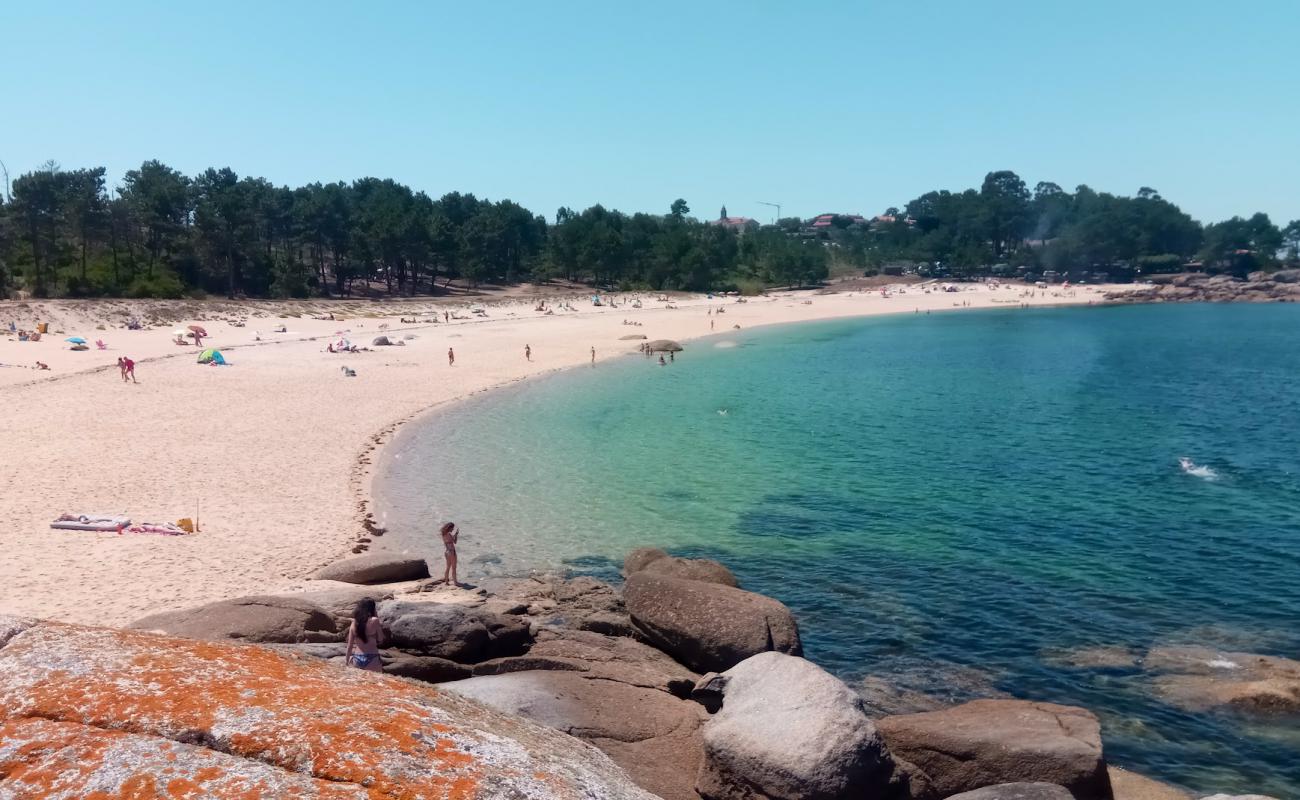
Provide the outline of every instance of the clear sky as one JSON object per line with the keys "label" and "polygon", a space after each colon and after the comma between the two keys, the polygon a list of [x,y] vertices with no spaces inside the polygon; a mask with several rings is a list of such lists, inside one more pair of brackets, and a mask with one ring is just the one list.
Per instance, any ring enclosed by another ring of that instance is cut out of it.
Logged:
{"label": "clear sky", "polygon": [[628,211],[665,212],[673,199],[684,196],[697,216],[711,219],[725,203],[730,214],[769,219],[774,212],[755,201],[780,202],[783,215],[809,216],[826,211],[876,213],[933,188],[977,187],[987,170],[1014,169],[1032,186],[1040,179],[1125,194],[1150,185],[1204,222],[1264,210],[1280,225],[1300,214],[1300,0],[859,0],[855,2],[407,2],[27,2],[0,0],[0,156],[14,176],[52,159],[67,167],[105,165],[114,185],[124,171],[154,157],[190,174],[214,165],[292,185],[373,175],[397,179],[436,196],[452,189],[517,201],[550,219],[561,204],[580,209],[598,202]]}

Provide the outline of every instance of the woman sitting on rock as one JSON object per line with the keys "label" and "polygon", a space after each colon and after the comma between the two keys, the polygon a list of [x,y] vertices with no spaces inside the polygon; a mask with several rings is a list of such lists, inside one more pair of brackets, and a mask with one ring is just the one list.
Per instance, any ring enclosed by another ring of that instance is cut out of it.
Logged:
{"label": "woman sitting on rock", "polygon": [[379,649],[383,636],[382,626],[377,614],[376,602],[370,598],[364,598],[357,604],[347,636],[346,663],[361,669],[378,672],[382,671]]}

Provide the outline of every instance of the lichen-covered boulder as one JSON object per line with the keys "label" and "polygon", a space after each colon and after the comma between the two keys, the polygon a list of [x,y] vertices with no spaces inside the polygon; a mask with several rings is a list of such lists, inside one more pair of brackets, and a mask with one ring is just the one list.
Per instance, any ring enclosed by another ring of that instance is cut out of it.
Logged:
{"label": "lichen-covered boulder", "polygon": [[314,579],[331,580],[357,584],[380,584],[422,579],[431,576],[424,558],[376,553],[346,558],[316,570],[310,577]]}
{"label": "lichen-covered boulder", "polygon": [[1040,782],[1057,784],[1069,789],[1077,800],[1110,800],[1112,794],[1096,715],[1082,708],[1038,702],[996,699],[975,701],[944,710],[885,717],[875,722],[894,758],[910,765],[911,796],[917,800],[932,800],[1003,783]]}
{"label": "lichen-covered boulder", "polygon": [[[653,800],[602,753],[578,740],[426,685],[358,670],[340,669],[313,658],[285,656],[266,648],[44,622],[14,633],[0,649],[0,797],[44,797],[59,800],[100,797],[455,798],[547,798]],[[0,631],[11,622],[0,617]]]}
{"label": "lichen-covered boulder", "polygon": [[624,590],[624,600],[633,623],[648,641],[697,672],[723,671],[758,653],[772,651],[801,656],[802,648],[797,625],[790,610],[777,600],[726,585],[670,577],[642,570],[629,575]]}
{"label": "lichen-covered boulder", "polygon": [[189,638],[213,640],[228,639],[257,643],[299,643],[336,641],[342,636],[330,614],[324,609],[299,597],[289,596],[249,596],[211,603],[200,606],[150,615],[129,624],[132,629],[156,631]]}

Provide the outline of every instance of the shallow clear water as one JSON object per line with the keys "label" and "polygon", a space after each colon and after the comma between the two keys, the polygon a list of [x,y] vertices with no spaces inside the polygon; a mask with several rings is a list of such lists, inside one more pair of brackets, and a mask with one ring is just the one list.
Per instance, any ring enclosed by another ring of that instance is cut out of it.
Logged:
{"label": "shallow clear water", "polygon": [[[462,525],[466,577],[556,563],[612,579],[626,550],[646,543],[723,560],[749,589],[779,597],[797,613],[809,657],[853,683],[869,675],[958,699],[996,693],[1085,705],[1101,715],[1110,760],[1200,790],[1250,790],[1300,798],[1300,723],[1187,713],[1157,701],[1139,675],[1065,668],[1049,656],[1052,648],[1184,642],[1300,657],[1300,306],[1170,306],[968,312],[822,323],[734,333],[694,344],[667,368],[638,357],[529,382],[450,409],[408,429],[390,451],[379,493],[394,540],[437,552],[435,522],[452,518]],[[1180,455],[1211,468],[1200,477],[1179,469]]]}

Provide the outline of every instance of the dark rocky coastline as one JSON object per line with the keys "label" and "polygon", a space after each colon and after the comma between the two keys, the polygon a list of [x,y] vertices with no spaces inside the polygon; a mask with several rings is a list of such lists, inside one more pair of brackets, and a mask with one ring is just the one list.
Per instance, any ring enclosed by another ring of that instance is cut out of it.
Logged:
{"label": "dark rocky coastline", "polygon": [[1190,273],[1149,276],[1150,284],[1130,291],[1107,293],[1106,300],[1112,303],[1209,302],[1300,302],[1300,270],[1293,269],[1270,273],[1254,272],[1244,278],[1223,274],[1213,276],[1202,273]]}
{"label": "dark rocky coastline", "polygon": [[[1107,765],[1098,719],[1086,709],[1010,698],[983,699],[958,705],[928,704],[925,711],[875,716],[861,693],[803,658],[796,619],[780,601],[745,591],[725,566],[646,549],[628,555],[623,592],[592,578],[546,575],[499,581],[471,590],[444,587],[426,579],[365,586],[323,582],[321,592],[236,599],[144,618],[123,632],[0,617],[0,796],[39,789],[54,797],[81,797],[93,785],[158,787],[166,777],[218,797],[260,786],[275,797],[648,797],[644,791],[668,800],[831,800],[846,798],[893,800],[1176,800],[1193,794]],[[1300,668],[1292,661],[1231,654],[1250,674],[1217,666],[1214,654],[1169,650],[1146,656],[1172,697],[1274,712],[1300,710]],[[388,678],[340,667],[351,609],[362,596],[377,599],[389,646],[381,655]],[[329,576],[421,575],[421,565],[381,563],[383,556],[370,555],[331,567]],[[80,757],[80,776],[54,786],[58,769]],[[1064,654],[1087,668],[1097,653]],[[360,738],[341,733],[358,724],[368,732]],[[1232,685],[1214,679],[1230,670]]]}

